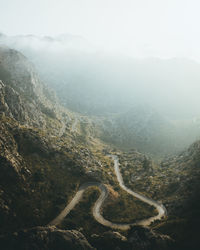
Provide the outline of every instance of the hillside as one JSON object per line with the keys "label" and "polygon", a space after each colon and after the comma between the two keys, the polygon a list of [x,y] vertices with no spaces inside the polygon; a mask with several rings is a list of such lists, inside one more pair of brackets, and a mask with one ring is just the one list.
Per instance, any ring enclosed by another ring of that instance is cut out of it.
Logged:
{"label": "hillside", "polygon": [[[104,145],[96,139],[89,135],[90,128],[87,129],[87,118],[82,119],[79,115],[69,111],[58,104],[54,93],[47,88],[40,80],[32,64],[21,53],[2,46],[0,50],[0,117],[1,121],[0,130],[0,164],[1,168],[0,185],[0,207],[1,231],[0,244],[6,249],[21,249],[20,244],[27,244],[33,249],[32,243],[17,237],[24,229],[41,225],[45,226],[60,212],[77,191],[80,184],[90,181],[99,181],[116,186],[115,176],[112,174],[113,170],[110,159],[104,156],[101,150],[108,146]],[[65,236],[67,234],[70,239],[74,239],[75,244],[84,246],[89,248],[89,244],[86,239],[81,242],[84,236],[76,231],[56,231],[57,229],[47,227],[43,229],[38,227],[29,232],[38,235],[48,230],[50,237],[54,235],[59,242],[58,234]],[[96,229],[92,231],[93,224],[88,222],[87,226],[86,233],[103,232],[107,230],[95,222]],[[85,221],[76,225],[78,219],[74,219],[73,226],[69,222],[65,222],[67,228],[77,229],[81,226],[85,228]],[[61,242],[60,245],[69,246],[67,241]],[[122,199],[127,199],[127,196],[122,193]],[[37,238],[36,244],[40,244],[41,239]],[[91,202],[93,203],[96,196],[94,194]],[[47,249],[51,248],[53,243],[52,241],[50,245]],[[41,250],[45,248],[42,242]]]}
{"label": "hillside", "polygon": [[[145,146],[150,147],[153,140],[158,138],[154,151],[158,148],[160,141],[160,136],[168,121],[151,109],[141,108],[133,109],[129,112],[118,115],[102,117],[88,116],[73,112],[60,104],[54,92],[42,82],[35,69],[28,59],[19,52],[2,46],[0,52],[0,207],[0,218],[1,222],[0,237],[0,245],[5,249],[55,249],[55,245],[61,249],[114,249],[118,248],[123,249],[173,249],[173,241],[168,235],[176,240],[176,248],[184,246],[180,244],[185,236],[185,246],[194,248],[194,244],[198,243],[198,238],[195,232],[199,219],[199,183],[200,141],[195,143],[177,156],[169,157],[160,162],[154,162],[150,157],[132,148],[130,152],[129,147],[136,147],[145,150]],[[120,188],[114,169],[113,162],[107,155],[112,154],[119,156],[120,170],[126,186],[139,193],[157,201],[162,202],[167,209],[168,215],[164,220],[156,222],[148,228],[134,226],[126,231],[114,230],[97,222],[92,215],[92,208],[99,196],[101,190],[97,187],[91,187],[85,192],[81,201],[59,225],[47,226],[70,202],[78,191],[82,184],[89,183],[103,183],[108,191],[106,200],[100,212],[105,219],[114,223],[131,223],[155,215],[156,211],[153,207],[135,198]],[[119,150],[127,144],[127,151]]]}
{"label": "hillside", "polygon": [[1,195],[0,211],[2,224],[1,231],[14,230],[26,226],[43,225],[49,222],[58,212],[61,208],[76,190],[81,182],[88,180],[95,180],[104,179],[112,181],[113,178],[107,174],[109,163],[101,154],[98,150],[91,150],[92,146],[92,142],[86,147],[78,132],[71,131],[74,123],[74,115],[67,110],[58,105],[53,93],[48,90],[39,79],[33,67],[21,53],[7,48],[0,48],[0,77],[2,80],[0,82],[0,114],[1,120],[0,131],[0,135]]}
{"label": "hillside", "polygon": [[168,214],[168,218],[161,223],[156,221],[153,228],[161,232],[169,235],[178,242],[174,249],[198,249],[199,244],[198,225],[200,220],[199,205],[200,198],[199,191],[200,186],[199,182],[200,178],[200,141],[196,141],[189,148],[178,155],[164,159],[159,164],[152,161],[152,159],[134,150],[120,155],[121,171],[128,187],[148,196],[165,204]]}
{"label": "hillside", "polygon": [[171,118],[178,117],[178,119],[188,119],[199,114],[198,108],[200,103],[198,97],[200,74],[200,66],[198,62],[184,58],[176,58],[168,59],[152,58],[136,59],[118,54],[111,54],[108,52],[95,49],[81,37],[68,34],[52,37],[29,35],[8,36],[0,34],[0,45],[4,44],[10,47],[22,52],[35,66],[42,79],[55,90],[59,98],[66,107],[74,111],[89,115],[103,115],[113,113],[120,113],[128,110],[136,105],[146,105],[152,107],[160,113]]}
{"label": "hillside", "polygon": [[169,154],[176,154],[185,149],[193,142],[200,139],[200,127],[198,123],[194,122],[199,116],[199,99],[198,95],[200,75],[200,67],[197,62],[187,59],[180,58],[168,59],[148,58],[150,59],[136,59],[120,55],[115,55],[96,50],[81,37],[75,36],[69,34],[55,37],[25,36],[7,36],[2,34],[0,37],[0,44],[5,44],[17,49],[27,56],[31,62],[33,62],[41,79],[56,92],[60,103],[68,109],[86,116],[91,116],[92,120],[97,120],[97,130],[95,136],[99,136],[106,143],[110,143],[121,150],[136,148],[144,153],[149,153],[159,158]]}

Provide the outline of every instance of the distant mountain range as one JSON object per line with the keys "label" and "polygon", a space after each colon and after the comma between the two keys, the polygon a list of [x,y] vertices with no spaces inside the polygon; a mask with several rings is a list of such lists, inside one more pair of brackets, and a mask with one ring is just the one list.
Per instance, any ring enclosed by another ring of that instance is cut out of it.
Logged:
{"label": "distant mountain range", "polygon": [[94,47],[82,37],[67,34],[55,37],[40,37],[31,35],[27,36],[12,36],[0,35],[0,43],[16,49],[20,51],[28,57],[34,64],[42,79],[54,88],[63,104],[75,111],[87,114],[97,115],[101,115],[107,112],[116,113],[126,110],[133,106],[146,103],[147,105],[152,107],[162,114],[171,118],[186,119],[191,119],[195,116],[199,116],[199,108],[200,102],[198,97],[200,76],[200,65],[194,61],[183,59],[174,59],[164,60],[153,58],[139,60],[119,55],[112,55],[99,50]]}
{"label": "distant mountain range", "polygon": [[56,50],[56,51],[63,50],[71,50],[75,49],[77,50],[92,51],[93,47],[87,40],[80,36],[68,34],[62,34],[55,37],[47,36],[26,35],[24,35],[8,36],[2,33],[0,33],[0,43],[5,45],[5,44],[13,48],[14,47],[19,50],[23,48],[24,49],[32,49],[37,51],[38,50],[51,50],[49,51]]}
{"label": "distant mountain range", "polygon": [[[0,35],[0,44],[5,44],[17,49],[27,56],[34,64],[41,79],[51,87],[56,93],[61,104],[73,111],[86,115],[100,117],[96,120],[102,120],[98,129],[103,130],[101,138],[123,148],[130,148],[134,147],[145,152],[162,154],[166,154],[179,151],[185,148],[195,140],[199,138],[199,126],[193,117],[200,117],[200,110],[199,112],[200,101],[198,93],[200,92],[200,65],[196,62],[185,59],[173,59],[169,60],[153,59],[148,59],[138,60],[117,55],[110,55],[97,50],[81,37],[67,34],[56,37],[18,36],[12,37],[4,35]],[[150,122],[149,119],[149,109],[155,111]],[[162,119],[162,125],[158,122]],[[176,138],[175,142],[172,138]]]}

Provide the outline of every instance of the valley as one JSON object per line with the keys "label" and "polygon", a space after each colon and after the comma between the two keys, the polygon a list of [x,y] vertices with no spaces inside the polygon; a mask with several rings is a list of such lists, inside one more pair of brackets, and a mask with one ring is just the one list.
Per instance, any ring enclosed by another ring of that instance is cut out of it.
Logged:
{"label": "valley", "polygon": [[[7,47],[0,47],[0,167],[1,171],[0,180],[0,216],[1,220],[0,239],[0,245],[5,249],[27,249],[27,244],[32,250],[39,249],[55,249],[55,244],[61,245],[60,249],[73,249],[72,241],[76,249],[154,249],[192,249],[198,242],[196,231],[200,216],[199,212],[200,142],[196,141],[188,147],[188,144],[196,138],[199,132],[198,123],[186,126],[178,135],[173,123],[150,107],[138,105],[132,106],[124,111],[97,114],[84,110],[71,110],[58,97],[57,89],[52,90],[47,84],[48,80],[44,83],[31,62],[22,53]],[[179,140],[184,131],[188,131],[194,126],[189,140],[184,136],[183,141]],[[98,108],[91,103],[88,107]],[[102,106],[99,111],[103,110]]]}
{"label": "valley", "polygon": [[120,187],[130,194],[134,197],[137,198],[145,203],[149,204],[150,206],[154,206],[158,212],[158,215],[153,217],[130,224],[116,224],[106,220],[103,218],[100,212],[102,206],[105,200],[107,199],[109,192],[107,188],[104,184],[100,183],[86,183],[81,186],[76,194],[73,198],[72,200],[65,208],[54,220],[49,223],[49,225],[57,225],[61,223],[64,218],[65,218],[81,199],[84,191],[89,187],[92,186],[96,186],[101,190],[101,194],[99,198],[96,202],[93,208],[93,215],[96,220],[101,224],[108,227],[115,229],[124,230],[128,230],[130,227],[135,225],[148,226],[155,220],[159,220],[164,217],[167,213],[167,212],[164,206],[142,195],[137,194],[137,193],[132,191],[125,186],[119,169],[119,164],[117,156],[113,155],[111,155],[111,156],[114,161],[115,174],[116,174]]}

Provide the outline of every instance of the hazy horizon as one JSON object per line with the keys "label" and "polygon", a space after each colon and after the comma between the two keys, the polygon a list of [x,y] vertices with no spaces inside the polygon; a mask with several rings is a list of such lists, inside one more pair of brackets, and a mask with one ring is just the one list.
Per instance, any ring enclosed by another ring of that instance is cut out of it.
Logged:
{"label": "hazy horizon", "polygon": [[0,247],[7,250],[28,249],[32,250],[71,249],[112,249],[130,250],[134,249],[153,250],[197,250],[200,240],[198,231],[200,218],[200,48],[200,34],[199,30],[200,18],[200,1],[196,0],[28,0],[0,0],[0,195]]}
{"label": "hazy horizon", "polygon": [[200,116],[199,106],[200,102],[198,94],[200,90],[200,64],[190,59],[136,59],[115,53],[103,53],[90,45],[86,40],[79,36],[67,35],[56,36],[55,39],[48,37],[26,36],[0,36],[0,44],[4,44],[21,52],[31,60],[47,85],[51,85],[56,90],[58,95],[66,105],[68,107],[80,111],[78,106],[86,108],[81,111],[92,111],[93,115],[100,108],[104,113],[109,112],[109,108],[116,110],[121,107],[122,109],[134,106],[134,105],[146,103],[162,114],[170,117],[170,119],[192,119]]}
{"label": "hazy horizon", "polygon": [[0,43],[20,51],[33,62],[46,83],[54,88],[63,102],[71,108],[79,109],[77,105],[83,106],[87,111],[94,108],[109,111],[109,107],[116,109],[145,103],[172,119],[192,119],[200,116],[199,107],[200,103],[198,94],[200,90],[200,50],[199,46],[200,36],[197,31],[200,18],[197,11],[200,4],[196,0],[189,1],[172,0],[166,1],[154,0],[150,1],[145,0],[133,1],[112,0],[108,1],[76,0],[58,1],[52,0],[37,0],[33,2],[22,0],[10,0],[4,1],[0,0],[1,4],[0,19],[0,30],[3,34],[0,38]]}
{"label": "hazy horizon", "polygon": [[169,58],[179,57],[182,58],[188,58],[200,61],[200,50],[199,46],[200,40],[200,36],[198,32],[198,25],[200,21],[199,11],[200,3],[195,0],[190,1],[182,0],[168,0],[170,1],[156,0],[149,1],[147,0],[133,1],[129,0],[125,1],[119,0],[101,1],[87,0],[83,1],[79,0],[74,1],[70,0],[66,1],[62,0],[58,2],[54,0],[37,0],[33,1],[17,0],[1,0],[0,23],[0,32],[9,35],[25,35],[30,34],[44,36],[56,36],[60,34],[71,34],[81,36],[94,46],[103,50],[138,58],[150,57]]}

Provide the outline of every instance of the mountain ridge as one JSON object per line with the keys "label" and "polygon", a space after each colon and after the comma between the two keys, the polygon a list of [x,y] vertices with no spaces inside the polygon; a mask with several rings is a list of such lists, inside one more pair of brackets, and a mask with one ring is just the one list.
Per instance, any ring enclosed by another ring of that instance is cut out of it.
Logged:
{"label": "mountain ridge", "polygon": [[[145,244],[145,249],[160,249],[161,244],[167,249],[171,249],[171,241],[158,233],[170,234],[172,237],[176,236],[179,240],[176,250],[181,244],[182,237],[173,229],[173,225],[181,226],[182,220],[191,223],[190,227],[194,230],[194,219],[191,214],[194,211],[198,219],[198,186],[200,154],[199,141],[195,143],[186,151],[170,158],[165,159],[161,164],[157,164],[148,156],[133,149],[129,151],[122,151],[115,148],[110,143],[104,144],[97,135],[100,131],[96,127],[98,123],[95,117],[88,117],[82,114],[74,113],[61,106],[52,92],[44,85],[27,59],[19,52],[1,47],[0,52],[0,166],[1,173],[0,178],[0,207],[1,229],[0,244],[9,240],[13,240],[21,244],[21,235],[38,234],[35,238],[37,244],[42,244],[40,235],[51,231],[53,235],[69,233],[46,227],[42,228],[34,228],[39,225],[47,225],[64,207],[71,199],[82,183],[89,181],[101,181],[109,186],[111,198],[104,208],[104,215],[109,218],[110,208],[114,208],[115,212],[122,222],[127,219],[126,213],[139,213],[143,210],[147,214],[151,212],[143,205],[139,204],[122,191],[117,184],[113,169],[113,164],[105,155],[112,153],[119,156],[122,175],[129,187],[155,199],[163,200],[169,210],[169,217],[164,221],[155,223],[153,227],[157,232],[153,232],[149,229],[134,228],[124,236],[114,232],[109,233],[107,228],[103,228],[88,215],[89,207],[94,201],[97,195],[96,190],[91,190],[86,193],[81,204],[75,209],[60,227],[79,230],[82,226],[89,242],[98,249],[118,246],[124,249],[131,249],[137,246],[139,250]],[[185,237],[186,246],[193,246],[198,240],[197,236],[192,244],[189,238]],[[184,204],[185,209],[180,214],[178,209],[180,204]],[[195,182],[190,192],[186,189]],[[188,228],[184,226],[184,233],[188,233]],[[179,177],[180,186],[175,185]],[[29,240],[24,240],[24,244],[30,244]],[[132,124],[129,129],[134,128],[134,119]],[[74,233],[82,238],[81,234]],[[133,203],[135,208],[132,212]],[[81,224],[77,221],[79,217]],[[70,237],[74,238],[73,233]],[[108,241],[109,236],[112,240]]]}

